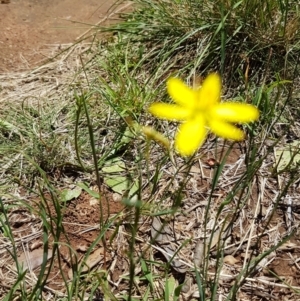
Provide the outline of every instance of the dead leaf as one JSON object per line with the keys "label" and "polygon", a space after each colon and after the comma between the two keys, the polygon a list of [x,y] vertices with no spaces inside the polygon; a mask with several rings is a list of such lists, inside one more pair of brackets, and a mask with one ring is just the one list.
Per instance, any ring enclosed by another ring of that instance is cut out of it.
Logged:
{"label": "dead leaf", "polygon": [[231,265],[233,265],[237,263],[238,262],[240,261],[231,255],[228,255],[224,257],[224,263]]}
{"label": "dead leaf", "polygon": [[32,251],[42,246],[43,245],[42,241],[39,241],[32,243],[30,247],[30,251]]}
{"label": "dead leaf", "polygon": [[[87,272],[94,267],[102,260],[103,260],[104,249],[105,248],[101,247],[89,255],[87,259],[83,257],[83,261],[81,261],[82,268],[81,271],[82,273],[86,273]],[[68,271],[68,276],[71,281],[73,278],[73,271],[71,267]],[[79,247],[81,247],[80,245]]]}
{"label": "dead leaf", "polygon": [[251,254],[249,253],[244,253],[244,252],[239,255],[244,259],[246,258],[247,259],[251,258]]}
{"label": "dead leaf", "polygon": [[194,254],[194,263],[196,267],[200,268],[202,264],[204,256],[204,241],[202,240],[198,240],[195,247]]}
{"label": "dead leaf", "polygon": [[186,266],[180,261],[177,259],[178,257],[174,255],[178,249],[178,247],[175,243],[175,239],[173,231],[172,231],[170,226],[167,224],[164,225],[158,217],[154,217],[153,220],[151,230],[151,234],[152,238],[156,243],[165,252],[161,252],[168,262],[172,259],[171,264],[171,265],[177,272],[181,273],[185,273],[187,270]]}
{"label": "dead leaf", "polygon": [[185,278],[185,282],[183,284],[181,291],[182,293],[187,294],[190,292],[191,292],[192,287],[193,283],[193,279],[192,276],[187,274]]}
{"label": "dead leaf", "polygon": [[217,228],[213,234],[213,236],[211,242],[210,249],[211,249],[219,242],[220,238],[220,230],[218,229]]}
{"label": "dead leaf", "polygon": [[162,244],[168,244],[175,239],[173,237],[172,235],[172,231],[168,225],[167,224],[163,225],[163,224],[160,219],[161,218],[155,217],[154,216],[151,229],[151,233],[152,239],[154,239],[157,243]]}
{"label": "dead leaf", "polygon": [[[194,252],[194,263],[196,267],[200,268],[202,264],[204,256],[204,251],[207,255],[208,251],[208,245],[207,245],[210,239],[211,238],[207,238],[206,241],[206,249],[204,246],[204,239],[201,239],[197,241]],[[220,238],[220,230],[218,229],[216,229],[211,240],[210,249],[211,249],[219,242]]]}
{"label": "dead leaf", "polygon": [[[30,252],[22,253],[18,258],[18,262],[22,269],[24,271],[28,269],[32,270],[38,267],[43,263],[43,259],[44,251],[43,249],[37,249]],[[47,260],[51,258],[52,256],[52,251],[50,248],[47,253]]]}
{"label": "dead leaf", "polygon": [[279,247],[278,246],[278,250],[285,251],[291,251],[297,248],[298,248],[297,244],[296,244],[292,242],[289,241],[283,244]]}
{"label": "dead leaf", "polygon": [[86,272],[93,268],[96,265],[103,259],[104,249],[105,248],[101,247],[88,256],[88,257],[82,264],[84,265],[82,269],[82,272]]}
{"label": "dead leaf", "polygon": [[88,250],[88,245],[86,244],[81,244],[77,246],[76,251],[85,252]]}

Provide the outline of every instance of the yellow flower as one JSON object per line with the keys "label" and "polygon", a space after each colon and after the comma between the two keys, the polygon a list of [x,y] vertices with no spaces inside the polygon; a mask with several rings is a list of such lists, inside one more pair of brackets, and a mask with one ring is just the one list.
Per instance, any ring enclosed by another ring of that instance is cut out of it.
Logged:
{"label": "yellow flower", "polygon": [[184,84],[179,78],[170,78],[167,82],[167,89],[169,94],[176,104],[158,103],[153,103],[149,108],[150,113],[162,119],[182,121],[182,123],[179,127],[175,139],[175,149],[183,156],[190,156],[203,144],[209,128],[214,133],[219,136],[227,139],[240,140],[244,139],[244,132],[231,123],[244,123],[257,120],[259,116],[259,112],[257,108],[252,105],[247,104],[230,102],[224,103],[220,103],[221,87],[221,80],[219,75],[212,73],[204,81],[201,87],[197,89],[193,89]]}

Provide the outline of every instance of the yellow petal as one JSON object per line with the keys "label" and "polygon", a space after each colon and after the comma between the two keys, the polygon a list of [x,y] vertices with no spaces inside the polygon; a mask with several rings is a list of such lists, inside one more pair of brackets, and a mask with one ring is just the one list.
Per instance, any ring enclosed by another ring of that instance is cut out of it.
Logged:
{"label": "yellow petal", "polygon": [[148,109],[149,112],[155,116],[161,118],[161,119],[174,120],[179,120],[179,121],[187,119],[189,116],[191,111],[185,108],[175,105],[163,103],[152,103]]}
{"label": "yellow petal", "polygon": [[217,105],[213,107],[211,111],[211,115],[216,117],[217,119],[221,119],[225,121],[238,123],[242,123],[254,121],[258,119],[259,117],[259,110],[255,107],[251,105],[247,104],[239,103],[233,103],[227,102],[229,103],[222,103]]}
{"label": "yellow petal", "polygon": [[216,119],[213,119],[209,120],[209,126],[212,132],[216,134],[216,135],[226,139],[238,140],[243,140],[244,138],[244,132],[235,126],[229,123],[225,122],[221,120]]}
{"label": "yellow petal", "polygon": [[215,73],[211,73],[213,74],[208,75],[204,81],[201,88],[198,90],[198,94],[197,105],[200,109],[204,109],[210,106],[214,105],[220,101],[221,87],[221,79],[219,75]]}
{"label": "yellow petal", "polygon": [[192,89],[179,79],[177,78],[169,78],[167,82],[167,90],[172,99],[178,104],[184,107],[190,108],[194,108],[196,101],[197,95],[197,91]]}
{"label": "yellow petal", "polygon": [[175,147],[178,152],[183,156],[189,156],[193,154],[203,143],[207,133],[205,126],[205,122],[204,118],[200,117],[188,121],[184,123],[179,126],[178,131],[175,138]]}

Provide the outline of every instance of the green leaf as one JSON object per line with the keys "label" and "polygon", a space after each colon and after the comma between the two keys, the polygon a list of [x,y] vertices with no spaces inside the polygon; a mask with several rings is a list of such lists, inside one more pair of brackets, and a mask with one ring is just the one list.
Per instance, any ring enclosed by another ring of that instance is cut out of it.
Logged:
{"label": "green leaf", "polygon": [[183,285],[184,284],[181,284],[179,285],[175,288],[174,293],[173,301],[177,301],[179,298]]}
{"label": "green leaf", "polygon": [[126,177],[122,176],[118,176],[110,177],[110,178],[106,176],[105,178],[104,176],[104,182],[114,191],[120,194],[127,190],[128,186],[128,181]]}
{"label": "green leaf", "polygon": [[129,187],[129,182],[126,176],[121,175],[126,169],[125,164],[118,156],[117,158],[113,158],[112,160],[107,161],[102,169],[102,170],[105,174],[104,175],[104,180],[105,184],[109,186],[112,190],[120,194],[123,194]]}
{"label": "green leaf", "polygon": [[275,148],[275,158],[277,169],[278,172],[283,170],[289,166],[292,168],[297,166],[295,165],[300,163],[300,141],[294,141],[293,143],[287,144],[283,147],[281,147]]}
{"label": "green leaf", "polygon": [[122,161],[120,157],[115,157],[105,163],[103,168],[101,169],[104,173],[104,180],[105,184],[109,186],[112,190],[120,194],[122,194],[126,191],[130,191],[128,193],[128,197],[132,196],[137,192],[139,188],[139,184],[138,180],[135,180],[132,184],[132,182],[127,176],[125,172],[126,171],[126,167],[124,162]]}
{"label": "green leaf", "polygon": [[92,190],[84,183],[77,183],[77,186],[80,187],[93,197],[97,199],[101,198],[100,197],[98,192],[97,194],[97,192]]}
{"label": "green leaf", "polygon": [[81,195],[82,188],[76,186],[75,188],[71,189],[66,189],[62,191],[60,195],[63,202],[66,202],[78,197],[79,197],[80,193]]}
{"label": "green leaf", "polygon": [[175,278],[172,275],[171,277],[167,279],[165,287],[165,301],[171,301],[173,299],[176,282]]}
{"label": "green leaf", "polygon": [[122,137],[120,141],[121,146],[122,145],[125,145],[129,143],[134,137],[135,136],[132,131],[129,127],[126,127],[126,128],[125,132],[124,132]]}
{"label": "green leaf", "polygon": [[141,267],[145,278],[146,278],[150,285],[151,289],[155,289],[154,288],[153,276],[146,263],[142,258],[141,261]]}
{"label": "green leaf", "polygon": [[125,165],[125,163],[118,157],[112,159],[108,161],[107,161],[102,169],[103,172],[110,173],[115,173],[122,172],[126,170]]}

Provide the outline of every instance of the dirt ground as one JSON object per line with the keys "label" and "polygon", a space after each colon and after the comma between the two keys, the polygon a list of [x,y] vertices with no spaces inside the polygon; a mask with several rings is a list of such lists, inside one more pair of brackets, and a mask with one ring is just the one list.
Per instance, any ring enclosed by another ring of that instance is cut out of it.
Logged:
{"label": "dirt ground", "polygon": [[85,0],[84,2],[80,0],[1,0],[0,5],[0,73],[7,72],[24,70],[35,66],[48,59],[55,50],[59,50],[62,44],[71,43],[80,39],[90,28],[92,24],[108,25],[117,20],[116,13],[124,7],[124,3],[118,6],[114,4],[116,0]]}

